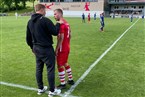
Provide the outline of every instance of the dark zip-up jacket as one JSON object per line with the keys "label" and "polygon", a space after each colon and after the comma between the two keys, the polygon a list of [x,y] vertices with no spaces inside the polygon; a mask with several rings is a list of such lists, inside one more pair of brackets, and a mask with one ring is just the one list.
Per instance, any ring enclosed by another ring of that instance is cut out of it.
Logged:
{"label": "dark zip-up jacket", "polygon": [[44,47],[51,47],[53,43],[53,39],[52,35],[57,36],[59,32],[59,28],[60,24],[57,23],[56,25],[53,24],[51,20],[47,18],[40,14],[36,14],[38,13],[34,14],[33,14],[30,20],[28,21],[26,34],[26,40],[27,44],[31,47],[32,50],[34,44],[35,45],[36,45]]}

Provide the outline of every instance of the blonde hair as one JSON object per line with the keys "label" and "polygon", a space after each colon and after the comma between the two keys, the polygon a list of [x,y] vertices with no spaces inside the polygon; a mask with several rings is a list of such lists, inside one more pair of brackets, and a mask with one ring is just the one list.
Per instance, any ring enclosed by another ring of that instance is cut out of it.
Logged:
{"label": "blonde hair", "polygon": [[45,9],[45,5],[41,4],[37,4],[36,6],[35,4],[35,12],[42,10],[40,9]]}

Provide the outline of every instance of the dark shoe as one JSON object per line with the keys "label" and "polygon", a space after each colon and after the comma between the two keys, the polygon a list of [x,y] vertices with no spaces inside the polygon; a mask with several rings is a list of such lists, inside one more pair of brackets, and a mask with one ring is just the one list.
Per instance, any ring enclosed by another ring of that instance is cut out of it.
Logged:
{"label": "dark shoe", "polygon": [[62,85],[61,83],[60,85],[56,87],[59,89],[65,89],[66,88],[66,84]]}
{"label": "dark shoe", "polygon": [[72,80],[68,80],[67,83],[71,85],[74,85],[75,82]]}

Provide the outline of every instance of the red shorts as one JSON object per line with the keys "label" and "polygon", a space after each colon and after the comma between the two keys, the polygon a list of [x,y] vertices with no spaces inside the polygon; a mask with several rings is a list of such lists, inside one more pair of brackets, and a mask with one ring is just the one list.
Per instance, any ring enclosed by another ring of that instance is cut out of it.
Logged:
{"label": "red shorts", "polygon": [[67,63],[69,54],[69,51],[65,51],[67,52],[58,52],[57,57],[57,65],[59,66],[63,66]]}

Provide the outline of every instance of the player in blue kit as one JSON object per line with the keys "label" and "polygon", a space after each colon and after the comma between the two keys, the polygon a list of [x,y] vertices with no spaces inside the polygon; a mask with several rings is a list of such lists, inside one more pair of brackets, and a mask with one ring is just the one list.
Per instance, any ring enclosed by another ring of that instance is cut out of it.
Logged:
{"label": "player in blue kit", "polygon": [[85,14],[83,12],[82,17],[82,23],[85,23]]}
{"label": "player in blue kit", "polygon": [[144,19],[144,15],[142,15],[142,19]]}
{"label": "player in blue kit", "polygon": [[101,25],[100,30],[101,32],[105,31],[103,29],[105,25],[104,22],[104,13],[101,13],[100,16],[100,21]]}
{"label": "player in blue kit", "polygon": [[130,21],[133,22],[133,14],[131,14]]}

